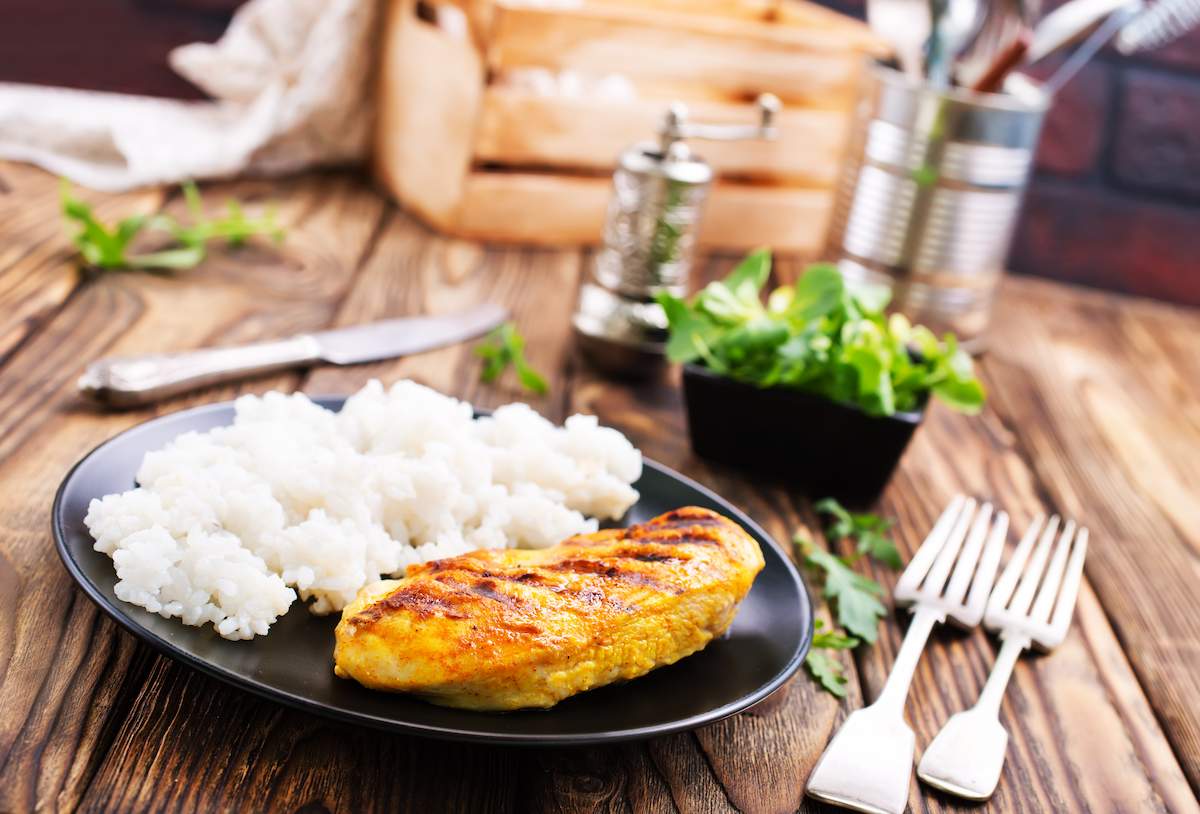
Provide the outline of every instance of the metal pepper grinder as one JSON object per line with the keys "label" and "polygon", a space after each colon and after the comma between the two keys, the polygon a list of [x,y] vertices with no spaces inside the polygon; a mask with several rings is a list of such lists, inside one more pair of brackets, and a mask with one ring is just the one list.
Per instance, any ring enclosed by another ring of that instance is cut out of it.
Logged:
{"label": "metal pepper grinder", "polygon": [[609,373],[632,376],[649,374],[662,365],[667,334],[666,315],[653,297],[662,290],[680,296],[687,292],[699,220],[714,174],[709,164],[691,151],[686,139],[730,141],[776,137],[774,121],[781,104],[773,94],[763,94],[757,99],[758,124],[725,124],[690,122],[685,105],[673,103],[665,114],[657,142],[636,143],[620,155],[603,233],[603,244],[581,288],[573,325],[579,346],[589,361]]}

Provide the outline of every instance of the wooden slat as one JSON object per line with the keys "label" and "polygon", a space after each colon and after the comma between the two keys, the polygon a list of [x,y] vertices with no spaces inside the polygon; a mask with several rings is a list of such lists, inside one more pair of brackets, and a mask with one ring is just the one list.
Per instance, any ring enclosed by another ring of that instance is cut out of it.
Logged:
{"label": "wooden slat", "polygon": [[[593,245],[599,242],[611,191],[610,179],[526,173],[475,171],[468,177],[461,210],[452,232],[469,239],[515,241],[542,246]],[[771,246],[781,252],[812,256],[822,247],[833,197],[827,190],[717,182],[712,190],[699,226],[700,245],[745,251],[761,246]]]}
{"label": "wooden slat", "polygon": [[[669,101],[660,98],[612,99],[539,94],[519,87],[494,84],[485,91],[474,151],[476,161],[497,163],[510,167],[544,167],[610,173],[618,154],[636,142],[653,141]],[[790,108],[782,111],[777,118],[778,137],[773,141],[713,142],[696,143],[695,149],[720,175],[830,188],[834,183],[848,120],[843,112]],[[752,105],[709,102],[689,105],[689,114],[700,121],[753,122],[757,114]]]}
{"label": "wooden slat", "polygon": [[[324,325],[347,283],[384,206],[358,184],[326,180],[272,186],[281,197],[280,219],[293,230],[283,254],[253,250],[214,258],[201,270],[171,277],[137,274],[110,274],[85,286],[0,369],[0,489],[6,500],[0,536],[0,581],[16,587],[3,595],[15,613],[5,613],[0,627],[0,811],[22,811],[58,806],[70,809],[82,799],[138,691],[149,662],[75,587],[53,553],[47,517],[54,490],[72,463],[94,445],[155,412],[101,413],[79,403],[73,393],[74,380],[85,363],[109,351],[132,353],[270,336]],[[235,392],[229,387],[161,405],[157,410],[170,410]],[[252,383],[250,387],[288,386],[286,376]],[[224,188],[248,198],[262,185]]]}
{"label": "wooden slat", "polygon": [[866,41],[861,22],[845,15],[816,4],[794,0],[587,0],[588,4],[599,7],[610,6],[629,6],[654,9],[676,14],[703,15],[726,21],[732,19],[809,29],[816,29],[848,34],[856,41]]}
{"label": "wooden slat", "polygon": [[497,7],[488,40],[487,65],[495,72],[528,67],[578,71],[592,77],[618,73],[636,80],[667,81],[700,87],[718,88],[735,97],[750,98],[767,91],[777,94],[785,103],[794,102],[807,107],[845,110],[852,99],[862,62],[862,52],[823,31],[720,20],[705,17],[658,14],[633,8],[545,7],[531,6]]}
{"label": "wooden slat", "polygon": [[1200,440],[1194,397],[1194,354],[1165,354],[1163,345],[1195,348],[1200,337],[1200,313],[1147,303],[1131,309],[1119,298],[1014,278],[1004,289],[1005,318],[996,322],[987,369],[995,384],[994,406],[1017,438],[1047,498],[1094,529],[1086,572],[1194,789],[1200,789],[1200,662],[1200,616],[1195,611],[1196,582],[1200,572],[1200,517],[1195,496],[1200,490],[1200,465],[1195,452]]}
{"label": "wooden slat", "polygon": [[381,53],[377,94],[377,113],[372,164],[376,178],[395,198],[430,222],[444,226],[450,223],[461,198],[463,181],[471,163],[471,147],[485,76],[474,42],[453,35],[416,16],[415,0],[390,1],[381,38]]}
{"label": "wooden slat", "polygon": [[[526,2],[522,0],[496,0],[491,35],[493,41],[502,40],[507,25],[555,28],[565,32],[586,31],[593,25],[598,30],[620,33],[637,28],[673,30],[684,36],[693,34],[723,37],[755,46],[785,46],[797,51],[824,53],[877,53],[886,49],[886,43],[861,21],[805,3],[779,3],[779,13],[763,18],[720,10],[721,0],[702,0],[700,13],[694,13],[688,0],[606,0],[554,5]],[[544,15],[526,14],[540,10]],[[501,21],[506,16],[511,20],[507,23]]]}

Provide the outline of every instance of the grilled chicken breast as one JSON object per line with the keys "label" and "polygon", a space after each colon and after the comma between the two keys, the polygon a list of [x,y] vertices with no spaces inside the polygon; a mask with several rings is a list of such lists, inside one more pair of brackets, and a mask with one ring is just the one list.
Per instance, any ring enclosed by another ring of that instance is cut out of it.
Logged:
{"label": "grilled chicken breast", "polygon": [[373,689],[414,693],[436,704],[476,710],[507,710],[551,706],[570,695],[637,676],[695,653],[726,630],[764,562],[758,544],[737,523],[704,508],[681,508],[634,527],[576,536],[550,548],[539,550],[485,550],[409,567],[405,578],[369,585],[345,610],[336,631],[335,672]]}

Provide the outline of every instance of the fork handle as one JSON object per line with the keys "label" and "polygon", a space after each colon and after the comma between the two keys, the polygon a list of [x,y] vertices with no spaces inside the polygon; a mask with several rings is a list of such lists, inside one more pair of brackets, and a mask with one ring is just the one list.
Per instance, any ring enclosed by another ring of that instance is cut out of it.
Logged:
{"label": "fork handle", "polygon": [[847,718],[826,748],[806,783],[806,791],[812,797],[858,811],[876,814],[901,814],[906,810],[915,748],[914,734],[903,719],[904,703],[916,665],[934,624],[945,619],[945,613],[927,605],[918,604],[888,679],[879,697],[873,704],[855,711]]}
{"label": "fork handle", "polygon": [[872,706],[894,712],[898,717],[902,717],[906,698],[915,670],[928,638],[935,624],[945,621],[945,612],[926,605],[917,605],[889,676],[879,696]]}
{"label": "fork handle", "polygon": [[1003,635],[1001,647],[995,662],[975,707],[980,712],[998,718],[1002,700],[1016,663],[1022,652],[1031,646],[1031,638],[1018,634]]}
{"label": "fork handle", "polygon": [[942,790],[971,800],[986,800],[995,792],[1002,771],[1007,748],[1008,734],[999,721],[999,706],[1018,657],[1032,643],[1028,636],[1013,632],[1003,636],[1001,648],[979,699],[974,707],[955,714],[949,719],[926,749],[918,765],[917,774],[925,783]]}

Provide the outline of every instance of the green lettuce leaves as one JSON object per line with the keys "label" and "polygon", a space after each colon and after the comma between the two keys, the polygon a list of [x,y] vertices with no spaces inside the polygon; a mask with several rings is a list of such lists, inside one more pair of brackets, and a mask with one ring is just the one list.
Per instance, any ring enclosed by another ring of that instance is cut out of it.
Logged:
{"label": "green lettuce leaves", "polygon": [[985,390],[975,375],[971,357],[959,347],[952,333],[938,339],[928,328],[913,325],[901,314],[886,315],[889,291],[876,286],[848,286],[835,265],[811,264],[794,285],[776,288],[763,300],[762,293],[771,272],[771,252],[763,248],[748,255],[724,280],[712,282],[688,301],[663,292],[657,296],[669,322],[668,356],[673,362],[702,364],[717,373],[761,387],[797,388],[857,407],[874,416],[918,410],[931,394],[953,408],[970,415],[982,409]]}

